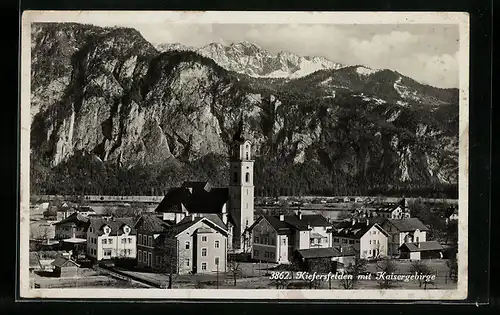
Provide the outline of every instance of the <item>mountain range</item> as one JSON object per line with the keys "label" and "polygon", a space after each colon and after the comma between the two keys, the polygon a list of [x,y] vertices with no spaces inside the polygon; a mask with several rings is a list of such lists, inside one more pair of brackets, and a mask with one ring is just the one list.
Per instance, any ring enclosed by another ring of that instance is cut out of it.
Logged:
{"label": "mountain range", "polygon": [[227,70],[245,74],[252,77],[285,78],[298,78],[312,73],[318,70],[331,69],[338,69],[344,66],[323,57],[313,56],[300,56],[284,51],[275,54],[247,41],[242,41],[225,46],[219,43],[214,43],[198,48],[189,47],[178,43],[170,44],[161,44],[156,47],[160,52],[171,51],[194,51],[201,55],[212,59],[219,65]]}
{"label": "mountain range", "polygon": [[[108,28],[72,23],[41,23],[32,25],[31,100],[31,192],[59,193],[70,192],[137,194],[162,191],[187,179],[212,181],[216,186],[227,183],[227,163],[228,147],[241,117],[254,144],[255,156],[255,185],[260,195],[325,193],[334,194],[365,194],[371,191],[398,189],[436,189],[444,185],[456,188],[458,172],[458,89],[441,89],[422,84],[393,70],[375,70],[361,65],[343,66],[319,57],[301,57],[288,53],[272,54],[247,41],[226,46],[212,44],[194,50],[176,45],[154,47],[137,30],[129,28]],[[305,61],[315,64],[308,68]]]}

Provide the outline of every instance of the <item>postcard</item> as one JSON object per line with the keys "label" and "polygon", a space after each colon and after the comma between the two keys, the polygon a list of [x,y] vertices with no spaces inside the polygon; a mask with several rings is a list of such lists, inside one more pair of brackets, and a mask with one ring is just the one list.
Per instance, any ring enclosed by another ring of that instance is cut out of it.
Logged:
{"label": "postcard", "polygon": [[25,11],[22,16],[21,83],[21,133],[19,249],[20,298],[49,299],[256,300],[459,300],[467,298],[469,18],[465,12],[349,12]]}

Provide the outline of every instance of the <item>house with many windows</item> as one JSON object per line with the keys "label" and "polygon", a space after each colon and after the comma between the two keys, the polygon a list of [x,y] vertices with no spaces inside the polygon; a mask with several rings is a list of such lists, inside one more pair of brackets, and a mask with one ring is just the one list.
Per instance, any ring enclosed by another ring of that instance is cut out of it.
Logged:
{"label": "house with many windows", "polygon": [[227,269],[227,264],[226,260],[228,251],[228,232],[224,223],[217,215],[207,214],[203,216],[192,215],[185,217],[178,223],[168,228],[166,232],[161,234],[158,239],[161,244],[165,259],[162,268],[168,272],[180,274],[225,272]]}
{"label": "house with many windows", "polygon": [[331,225],[326,218],[319,214],[309,215],[303,215],[300,211],[295,215],[284,215],[274,216],[266,215],[260,216],[250,228],[252,239],[252,258],[259,260],[278,263],[289,263],[293,259],[292,254],[296,249],[324,248],[329,247],[330,241],[330,234],[327,232]]}
{"label": "house with many windows", "polygon": [[139,218],[134,227],[137,232],[137,267],[153,270],[158,270],[162,268],[165,253],[162,248],[162,243],[163,235],[172,224],[167,221],[163,221],[157,214],[151,213],[145,213]]}
{"label": "house with many windows", "polygon": [[136,232],[133,228],[134,224],[134,218],[116,218],[90,217],[89,220],[90,223],[87,230],[87,241],[86,252],[87,256],[98,261],[116,258],[136,258]]}
{"label": "house with many windows", "polygon": [[372,222],[368,219],[361,221],[354,219],[353,220],[340,222],[334,225],[334,227],[330,230],[332,243],[331,242],[332,247],[339,246],[352,246],[357,251],[360,258],[370,259],[387,256],[388,246],[388,240],[389,234],[376,222]]}

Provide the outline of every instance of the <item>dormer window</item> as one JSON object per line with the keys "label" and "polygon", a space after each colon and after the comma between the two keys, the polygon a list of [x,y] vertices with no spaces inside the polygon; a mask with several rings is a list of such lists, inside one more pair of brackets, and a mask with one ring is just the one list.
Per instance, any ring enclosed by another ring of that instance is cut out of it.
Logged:
{"label": "dormer window", "polygon": [[124,232],[124,233],[128,234],[130,232],[130,228],[128,226],[124,226],[123,230]]}
{"label": "dormer window", "polygon": [[105,228],[104,226],[104,232],[105,234],[109,234],[111,230],[110,228],[106,226]]}

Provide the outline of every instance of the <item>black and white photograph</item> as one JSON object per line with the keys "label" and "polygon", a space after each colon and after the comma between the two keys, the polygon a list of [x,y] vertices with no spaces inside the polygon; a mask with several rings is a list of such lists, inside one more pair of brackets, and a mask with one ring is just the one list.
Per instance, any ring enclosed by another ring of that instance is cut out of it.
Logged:
{"label": "black and white photograph", "polygon": [[282,299],[370,299],[457,300],[467,297],[468,141],[468,81],[469,55],[468,16],[462,13],[402,12],[268,12],[26,11],[22,21],[20,269],[21,298]]}

